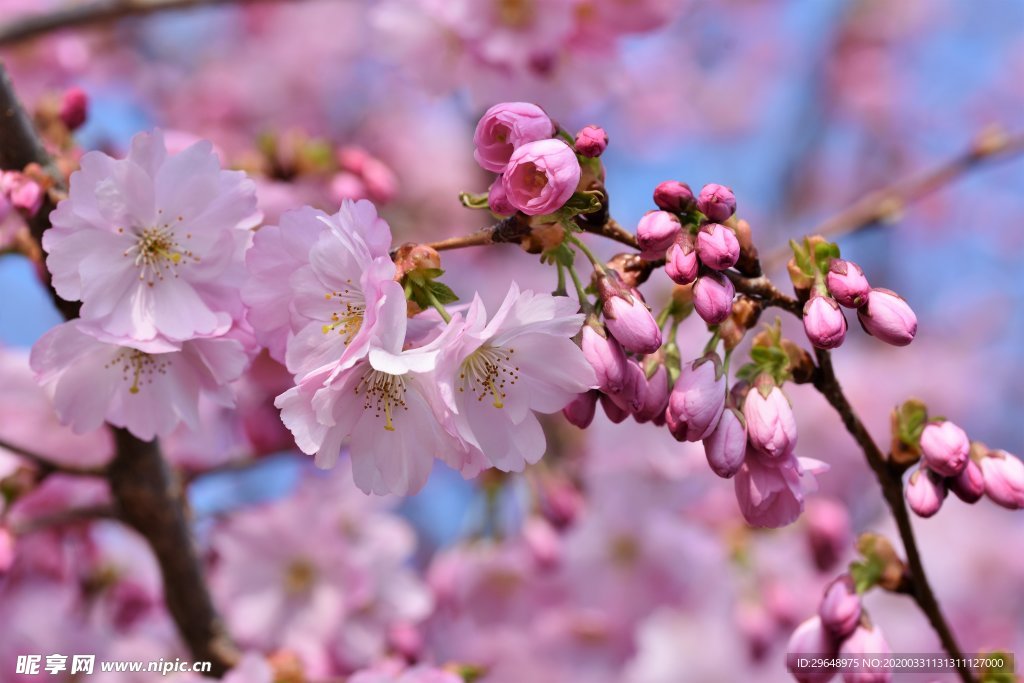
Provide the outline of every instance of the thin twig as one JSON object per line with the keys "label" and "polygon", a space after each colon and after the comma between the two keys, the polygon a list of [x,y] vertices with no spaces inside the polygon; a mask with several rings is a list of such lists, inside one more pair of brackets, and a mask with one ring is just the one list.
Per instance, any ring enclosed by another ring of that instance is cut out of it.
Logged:
{"label": "thin twig", "polygon": [[97,0],[92,2],[67,6],[45,13],[29,13],[13,19],[0,27],[0,46],[9,45],[37,38],[56,31],[110,22],[129,17],[137,17],[162,12],[230,4],[254,4],[260,2],[282,2],[288,0]]}
{"label": "thin twig", "polygon": [[[982,133],[968,149],[931,170],[918,176],[903,180],[869,193],[844,210],[810,229],[806,234],[819,234],[833,239],[843,235],[854,233],[897,218],[908,205],[925,197],[954,182],[981,164],[1014,158],[1024,153],[1024,133],[1010,136],[998,130],[990,130]],[[768,268],[775,268],[784,264],[792,256],[788,247],[780,247],[764,259]]]}
{"label": "thin twig", "polygon": [[802,306],[800,301],[784,294],[764,275],[754,278],[747,278],[732,270],[723,272],[735,286],[736,291],[755,299],[764,304],[782,309],[798,317],[802,317]]}
{"label": "thin twig", "polygon": [[45,456],[4,440],[0,438],[0,449],[6,450],[28,461],[44,472],[59,472],[65,474],[84,476],[103,476],[107,470],[103,467],[87,468],[72,466],[57,462]]}
{"label": "thin twig", "polygon": [[815,387],[837,411],[848,431],[862,449],[881,486],[884,497],[896,522],[906,554],[911,579],[912,597],[923,612],[938,635],[947,653],[957,661],[957,670],[964,683],[971,683],[973,679],[970,669],[963,664],[963,654],[942,612],[926,575],[904,500],[901,468],[894,466],[884,455],[848,401],[835,374],[830,353],[824,350],[816,349],[818,368],[813,381]]}

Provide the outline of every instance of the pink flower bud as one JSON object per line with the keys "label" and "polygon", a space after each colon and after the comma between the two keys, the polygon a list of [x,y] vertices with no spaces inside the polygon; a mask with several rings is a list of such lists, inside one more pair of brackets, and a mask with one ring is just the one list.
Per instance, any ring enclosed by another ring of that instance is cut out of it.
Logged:
{"label": "pink flower bud", "polygon": [[716,184],[708,184],[703,187],[697,200],[697,208],[712,222],[720,223],[725,221],[735,213],[736,207],[736,200],[731,188]]}
{"label": "pink flower bud", "polygon": [[679,219],[674,215],[665,211],[649,211],[639,221],[636,234],[642,257],[648,260],[656,260],[663,257],[666,250],[674,244],[680,233],[681,227]]}
{"label": "pink flower bud", "polygon": [[978,462],[984,477],[986,495],[999,505],[1011,509],[1019,509],[1024,508],[1024,463],[1014,455],[1001,450],[990,452]]}
{"label": "pink flower bud", "polygon": [[910,508],[919,516],[925,518],[931,517],[938,512],[947,494],[945,485],[941,478],[924,467],[919,467],[910,475],[905,491],[905,497]]}
{"label": "pink flower bud", "polygon": [[721,478],[732,478],[742,466],[746,450],[747,433],[744,421],[740,413],[733,408],[728,408],[722,413],[716,429],[703,440],[706,457],[713,472]]}
{"label": "pink flower bud", "polygon": [[691,235],[683,235],[683,237],[669,248],[666,254],[665,272],[676,284],[685,285],[691,284],[697,277],[699,265],[697,254]]}
{"label": "pink flower bud", "polygon": [[830,294],[843,306],[851,308],[856,308],[864,304],[871,289],[861,268],[855,263],[840,259],[834,259],[831,263],[826,279],[826,284]]}
{"label": "pink flower bud", "polygon": [[843,343],[847,330],[847,322],[839,306],[835,300],[829,297],[817,295],[809,299],[805,304],[803,312],[803,322],[806,335],[812,344],[816,347],[824,349],[833,349],[838,347]]}
{"label": "pink flower bud", "polygon": [[595,125],[588,125],[578,132],[575,139],[575,147],[577,152],[584,157],[593,158],[599,157],[605,150],[608,144],[608,135],[604,129]]}
{"label": "pink flower bud", "polygon": [[646,385],[643,394],[643,402],[640,408],[634,413],[634,417],[638,423],[652,422],[656,425],[664,424],[664,416],[669,400],[670,390],[668,373],[664,365],[659,363],[651,377],[645,380]]}
{"label": "pink flower bud", "polygon": [[580,394],[567,405],[563,409],[563,414],[569,423],[581,429],[587,428],[591,423],[595,415],[597,402],[599,393],[595,389],[587,392]]}
{"label": "pink flower bud", "polygon": [[642,368],[636,360],[628,359],[625,366],[624,381],[621,389],[617,392],[606,394],[617,406],[628,414],[635,414],[641,411],[644,405],[647,391],[647,378]]}
{"label": "pink flower bud", "polygon": [[509,201],[506,195],[502,176],[500,176],[493,181],[488,192],[488,204],[491,211],[495,214],[501,216],[510,216],[516,213],[516,209]]}
{"label": "pink flower bud", "polygon": [[620,345],[614,338],[606,336],[592,324],[588,324],[583,327],[581,335],[581,348],[585,357],[594,370],[597,378],[598,388],[606,393],[613,394],[621,391],[626,380],[626,357]]}
{"label": "pink flower bud", "polygon": [[700,317],[708,324],[718,324],[726,320],[731,313],[735,289],[731,281],[721,273],[708,273],[697,278],[693,286],[693,300],[694,308]]}
{"label": "pink flower bud", "polygon": [[13,207],[33,216],[41,207],[44,196],[42,188],[32,179],[20,172],[12,171],[1,174],[0,179],[0,189],[7,197]]}
{"label": "pink flower bud", "polygon": [[574,152],[565,142],[555,139],[544,139],[524,144],[514,151],[502,178],[505,192],[510,204],[527,215],[543,215],[553,213],[563,206],[575,191],[581,176],[581,168]]}
{"label": "pink flower bud", "polygon": [[793,452],[797,442],[797,429],[794,415],[788,399],[782,391],[769,377],[762,375],[748,394],[744,403],[743,410],[747,425],[748,436],[751,446],[757,451],[770,458],[781,458]]}
{"label": "pink flower bud", "polygon": [[622,408],[616,404],[608,394],[600,394],[600,403],[606,415],[612,423],[618,424],[622,422],[630,416],[630,411]]}
{"label": "pink flower bud", "polygon": [[822,573],[831,570],[849,553],[853,545],[851,522],[846,507],[839,502],[819,496],[810,500],[805,513],[808,542],[815,565]]}
{"label": "pink flower bud", "polygon": [[854,583],[850,575],[844,574],[831,583],[826,589],[820,604],[818,612],[823,626],[837,639],[841,639],[853,633],[859,624],[861,613],[861,600],[855,589]]}
{"label": "pink flower bud", "polygon": [[382,161],[370,156],[364,163],[361,177],[367,189],[367,198],[379,204],[389,203],[398,194],[398,180],[394,172]]}
{"label": "pink flower bud", "polygon": [[892,291],[884,289],[872,289],[867,296],[865,304],[858,310],[858,317],[865,331],[886,343],[896,346],[905,346],[912,342],[917,330],[917,320],[913,311],[905,301]]}
{"label": "pink flower bud", "polygon": [[[823,658],[829,658],[835,654],[837,649],[837,644],[823,626],[819,617],[815,616],[800,624],[794,631],[787,644],[787,663],[792,667],[800,656],[807,656]],[[830,669],[804,672],[791,668],[792,674],[798,683],[825,683],[833,677],[834,671]]]}
{"label": "pink flower bud", "polygon": [[928,423],[920,436],[920,445],[924,460],[929,469],[945,477],[956,477],[964,470],[969,459],[970,447],[970,442],[966,433],[960,427],[949,421]]}
{"label": "pink flower bud", "polygon": [[75,130],[85,123],[87,118],[88,106],[88,97],[84,90],[76,87],[72,87],[65,91],[62,96],[59,108],[58,117],[71,132]]}
{"label": "pink flower bud", "polygon": [[969,458],[963,471],[956,477],[947,482],[954,494],[963,501],[970,504],[977,502],[985,493],[985,480],[980,466]]}
{"label": "pink flower bud", "polygon": [[736,264],[740,253],[740,245],[734,232],[725,226],[715,223],[710,223],[702,227],[697,236],[697,251],[701,261],[705,265],[715,270],[726,270]]}
{"label": "pink flower bud", "polygon": [[507,102],[494,105],[486,112],[477,125],[474,136],[475,151],[474,156],[480,166],[489,171],[500,173],[504,171],[515,150],[527,143],[552,137],[555,133],[554,124],[541,108],[534,104],[521,102]]}
{"label": "pink flower bud", "polygon": [[843,679],[845,683],[891,683],[892,675],[884,665],[885,657],[891,654],[891,650],[880,629],[876,626],[870,627],[861,625],[847,638],[840,645],[839,658],[861,659],[863,655],[874,655],[870,659],[880,659],[879,668],[869,666],[859,667],[854,671],[844,672]]}
{"label": "pink flower bud", "polygon": [[632,353],[647,354],[657,351],[662,343],[662,334],[657,322],[639,295],[634,293],[629,300],[617,294],[607,296],[603,295],[603,313],[608,330],[624,349]]}
{"label": "pink flower bud", "polygon": [[523,524],[522,535],[528,550],[539,567],[547,569],[557,566],[561,558],[562,552],[561,538],[556,531],[544,518],[532,517]]}
{"label": "pink flower bud", "polygon": [[692,189],[685,183],[672,180],[661,182],[654,190],[654,202],[661,209],[672,212],[681,213],[691,210],[695,204],[695,199]]}
{"label": "pink flower bud", "polygon": [[669,402],[665,415],[668,428],[677,440],[694,442],[709,437],[717,426],[724,410],[726,386],[726,379],[721,370],[721,361],[715,353],[683,365],[681,372],[670,395]]}

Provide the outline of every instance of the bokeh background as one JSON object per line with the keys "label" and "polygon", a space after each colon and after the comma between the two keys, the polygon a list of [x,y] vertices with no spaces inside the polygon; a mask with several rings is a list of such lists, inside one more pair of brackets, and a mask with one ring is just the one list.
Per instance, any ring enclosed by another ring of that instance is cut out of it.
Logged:
{"label": "bokeh background", "polygon": [[[73,28],[0,45],[0,56],[27,106],[44,111],[70,86],[89,94],[89,116],[70,149],[122,152],[133,133],[159,126],[177,140],[211,139],[226,164],[253,172],[268,222],[301,203],[331,209],[345,196],[376,201],[399,241],[439,239],[487,225],[488,214],[460,207],[459,191],[485,191],[490,179],[472,160],[472,128],[483,109],[499,100],[537,101],[568,130],[599,122],[611,136],[605,162],[613,215],[628,228],[650,207],[653,186],[665,179],[730,185],[763,253],[768,255],[872,190],[923,172],[965,151],[984,130],[1024,131],[1024,4],[1002,0],[644,0],[615,29],[586,25],[588,2],[379,0],[299,0],[201,8]],[[491,664],[488,681],[630,681],[786,680],[781,653],[792,626],[813,613],[822,587],[850,559],[856,531],[892,532],[872,475],[836,417],[808,386],[791,389],[800,429],[799,453],[832,464],[802,521],[781,531],[757,533],[742,525],[729,484],[708,473],[700,446],[679,444],[653,426],[601,421],[583,434],[557,418],[548,423],[550,454],[528,474],[466,482],[439,463],[425,492],[406,500],[367,503],[342,474],[312,474],[307,459],[280,447],[267,401],[281,377],[266,366],[248,378],[253,397],[238,427],[215,415],[204,433],[175,435],[168,452],[188,479],[197,528],[228,623],[244,621],[231,606],[273,586],[245,576],[252,563],[317,549],[302,521],[324,497],[364,521],[381,514],[402,527],[402,547],[371,556],[416,585],[356,633],[338,634],[262,603],[245,613],[266,627],[248,643],[257,651],[297,651],[316,681],[344,673],[354,660],[397,652],[395,623],[414,625],[418,657]],[[898,291],[917,311],[920,332],[912,347],[895,349],[853,332],[835,359],[841,381],[877,439],[886,442],[891,407],[913,395],[993,447],[1024,454],[1024,157],[979,166],[881,224],[838,239],[845,256],[861,264],[872,283]],[[36,649],[61,651],[58,637],[108,650],[181,654],[159,602],[159,586],[145,549],[110,521],[20,534],[15,558],[35,548],[60,570],[8,573],[0,604],[0,633],[23,632]],[[970,507],[952,498],[935,518],[914,521],[936,589],[966,652],[1024,649],[1024,518],[985,501]],[[27,258],[0,255],[0,437],[28,435],[67,449],[52,418],[23,422],[32,388],[23,353],[58,317]],[[553,286],[551,273],[531,256],[505,246],[444,255],[447,280],[465,300],[477,289],[490,302],[503,295],[510,279],[545,290]],[[871,594],[867,605],[896,652],[939,652],[935,636],[905,598]],[[82,613],[84,575],[112,567],[103,590],[126,592],[131,576],[139,595],[111,597],[109,610],[143,610],[126,621],[89,612],[88,626],[69,627]],[[54,0],[0,0],[0,34],[21,16],[61,8]],[[83,505],[104,497],[77,482],[47,494]],[[516,20],[479,26],[465,18],[493,3]],[[237,541],[254,530],[306,539],[262,547]],[[684,353],[697,355],[706,338],[693,320],[680,331]],[[102,461],[108,442],[76,443],[74,457]],[[644,291],[654,303],[668,296],[669,280],[656,276]],[[19,227],[13,216],[0,225],[0,244]],[[365,152],[374,162],[355,171],[350,159]],[[836,543],[837,558],[820,558],[825,541]],[[337,578],[333,590],[349,595],[355,586]],[[544,517],[552,524],[537,532],[530,521]]]}

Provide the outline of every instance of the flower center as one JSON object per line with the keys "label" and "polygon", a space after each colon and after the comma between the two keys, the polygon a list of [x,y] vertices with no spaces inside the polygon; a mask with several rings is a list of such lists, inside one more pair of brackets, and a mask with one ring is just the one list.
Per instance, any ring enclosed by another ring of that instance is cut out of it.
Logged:
{"label": "flower center", "polygon": [[[344,338],[344,343],[348,345],[361,328],[364,319],[366,306],[360,294],[347,287],[339,291],[325,293],[325,299],[329,301],[336,299],[340,307],[338,311],[331,314],[329,323],[323,325],[322,330],[325,335],[335,331]],[[352,284],[350,279],[347,284]]]}
{"label": "flower center", "polygon": [[621,534],[611,538],[609,546],[609,554],[614,564],[623,567],[628,567],[634,564],[638,559],[640,555],[640,547],[638,541],[633,536],[626,534]]}
{"label": "flower center", "polygon": [[529,26],[533,22],[534,14],[534,0],[497,0],[498,15],[501,23],[515,29],[523,29]]}
{"label": "flower center", "polygon": [[285,582],[285,591],[293,595],[302,593],[308,590],[313,584],[316,578],[316,569],[311,562],[303,558],[297,558],[288,565],[285,571],[284,584]]}
{"label": "flower center", "polygon": [[503,400],[507,398],[506,387],[514,385],[519,377],[519,368],[511,363],[515,349],[500,347],[482,346],[466,358],[461,367],[460,376],[463,386],[459,387],[460,392],[468,391],[476,396],[478,401],[482,401],[489,396],[493,398],[493,407],[501,409],[504,405]]}
{"label": "flower center", "polygon": [[404,410],[408,410],[405,398],[406,388],[406,381],[404,376],[394,375],[371,369],[360,380],[354,390],[355,394],[364,396],[363,410],[374,410],[377,418],[384,416],[385,420],[384,430],[394,431],[393,412],[400,408]]}
{"label": "flower center", "polygon": [[[151,288],[157,280],[162,280],[168,275],[178,278],[177,267],[190,261],[197,263],[201,260],[190,250],[182,247],[178,242],[174,232],[168,223],[160,226],[145,228],[138,232],[136,243],[124,251],[123,256],[134,259],[134,264],[139,270],[139,281],[145,281]],[[185,239],[190,239],[192,234],[188,233]],[[124,228],[119,228],[118,232],[124,233]]]}
{"label": "flower center", "polygon": [[142,384],[151,384],[155,375],[166,374],[171,362],[135,349],[122,349],[104,367],[108,369],[120,369],[125,383],[130,381],[129,392],[135,394],[139,393]]}
{"label": "flower center", "polygon": [[547,175],[534,164],[530,163],[524,165],[521,178],[524,187],[536,195],[547,185],[548,181]]}

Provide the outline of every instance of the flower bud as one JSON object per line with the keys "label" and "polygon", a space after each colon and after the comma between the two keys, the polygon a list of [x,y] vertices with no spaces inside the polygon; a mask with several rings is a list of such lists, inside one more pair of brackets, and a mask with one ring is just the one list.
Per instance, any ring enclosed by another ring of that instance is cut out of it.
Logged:
{"label": "flower bud", "polygon": [[666,250],[674,244],[680,233],[681,227],[679,219],[671,213],[664,211],[649,211],[640,219],[637,229],[637,240],[641,250],[641,255],[648,260],[656,260],[663,257]]}
{"label": "flower bud", "polygon": [[497,104],[488,109],[477,125],[474,136],[475,151],[473,155],[482,168],[499,174],[504,171],[514,151],[524,144],[552,137],[555,133],[554,124],[541,108],[534,104],[521,102],[508,102]]}
{"label": "flower bud", "polygon": [[700,317],[708,324],[719,324],[728,318],[731,313],[735,289],[731,281],[721,273],[708,273],[697,278],[693,286],[693,300],[694,308]]}
{"label": "flower bud", "polygon": [[726,389],[726,379],[721,370],[721,362],[717,354],[710,354],[692,362],[684,364],[671,393],[665,415],[668,428],[677,440],[694,442],[710,436],[717,426],[724,410]]}
{"label": "flower bud", "polygon": [[654,202],[660,209],[676,213],[684,213],[695,207],[695,198],[692,190],[688,184],[678,181],[671,180],[660,183],[654,190]]}
{"label": "flower bud", "polygon": [[947,494],[944,481],[924,467],[918,467],[910,476],[905,492],[905,497],[910,508],[919,516],[925,518],[931,517],[938,512]]}
{"label": "flower bud", "polygon": [[488,205],[490,210],[495,214],[499,216],[509,216],[516,213],[516,209],[508,200],[505,190],[502,176],[500,176],[492,182],[488,192]]}
{"label": "flower bud", "polygon": [[701,261],[705,265],[715,270],[726,270],[736,264],[740,253],[740,245],[734,232],[727,227],[716,223],[710,223],[702,227],[697,236],[697,251]]}
{"label": "flower bud", "polygon": [[593,158],[599,157],[605,150],[608,144],[608,135],[604,129],[595,125],[588,125],[578,132],[575,139],[575,148],[578,153],[584,157]]}
{"label": "flower bud", "polygon": [[871,289],[862,269],[855,263],[840,259],[833,259],[826,277],[826,284],[829,292],[840,305],[851,308],[856,308],[864,304]]}
{"label": "flower bud", "polygon": [[657,425],[664,424],[665,412],[668,405],[670,393],[668,372],[664,364],[659,363],[653,374],[646,382],[646,388],[643,394],[643,403],[641,407],[634,415],[637,422],[641,423],[652,422]]}
{"label": "flower bud", "polygon": [[969,458],[970,448],[970,442],[966,433],[960,427],[949,421],[931,422],[923,429],[920,439],[920,446],[924,460],[929,469],[945,477],[954,477],[959,475],[965,468]]}
{"label": "flower bud", "polygon": [[526,143],[513,152],[502,178],[504,189],[509,203],[517,209],[528,215],[544,215],[554,213],[566,203],[576,189],[581,176],[581,169],[576,155],[565,142],[557,139],[545,139]]}
{"label": "flower bud", "polygon": [[708,184],[703,187],[697,200],[697,207],[707,218],[711,222],[721,223],[727,220],[736,212],[736,200],[731,188],[716,184]]}
{"label": "flower bud", "polygon": [[713,472],[721,478],[732,478],[742,465],[745,456],[747,436],[745,424],[743,418],[738,411],[731,407],[724,410],[714,431],[703,440],[706,457]]}
{"label": "flower bud", "polygon": [[630,415],[630,411],[624,409],[619,406],[606,394],[601,394],[599,399],[604,412],[611,422],[618,424],[624,421]]}
{"label": "flower bud", "polygon": [[805,514],[807,534],[807,538],[815,565],[822,572],[831,571],[852,549],[852,533],[850,517],[844,504],[819,496],[808,501]]}
{"label": "flower bud", "polygon": [[[847,638],[840,644],[839,657],[861,661],[862,666],[853,671],[844,672],[843,679],[845,683],[891,683],[892,676],[885,664],[885,656],[891,654],[891,650],[880,629],[876,626],[867,626],[861,625]],[[873,655],[872,660],[879,659],[877,668],[863,659],[863,655]]]}
{"label": "flower bud", "polygon": [[44,192],[41,186],[27,175],[16,171],[0,172],[0,189],[7,197],[11,205],[29,215],[34,215],[41,207],[44,197]]}
{"label": "flower bud", "polygon": [[1014,455],[1002,450],[989,451],[986,456],[981,458],[978,463],[982,471],[985,487],[985,492],[988,497],[1001,506],[1011,509],[1019,509],[1024,508],[1024,463]]}
{"label": "flower bud", "polygon": [[624,381],[622,388],[618,392],[606,394],[612,401],[628,414],[636,414],[642,410],[646,398],[647,388],[647,378],[642,368],[636,360],[628,359],[625,366]]}
{"label": "flower bud", "polygon": [[867,295],[865,304],[858,310],[858,317],[865,331],[886,343],[896,346],[905,346],[912,342],[917,330],[917,319],[913,311],[905,301],[892,291],[884,289],[872,289]]}
{"label": "flower bud", "polygon": [[581,429],[587,428],[591,423],[595,415],[599,391],[592,390],[580,394],[567,405],[563,409],[563,414],[569,423]]}
{"label": "flower bud", "polygon": [[[788,661],[792,665],[799,656],[806,655],[817,658],[829,658],[836,653],[837,645],[835,641],[824,628],[819,617],[814,616],[800,624],[794,631],[789,640],[786,648]],[[798,683],[825,683],[834,677],[834,670],[816,668],[805,673],[794,669],[792,674]]]}
{"label": "flower bud", "polygon": [[841,639],[853,633],[859,624],[861,613],[861,600],[855,589],[854,583],[849,574],[844,574],[831,583],[826,589],[820,604],[818,612],[823,626],[837,639]]}
{"label": "flower bud", "polygon": [[803,311],[803,322],[806,335],[815,348],[832,349],[839,347],[843,342],[847,331],[847,321],[835,300],[826,296],[815,295],[805,303]]}
{"label": "flower bud", "polygon": [[970,504],[977,502],[985,493],[985,482],[981,467],[974,461],[969,458],[964,469],[957,477],[950,479],[947,483],[955,495],[963,501]]}
{"label": "flower bud", "polygon": [[440,269],[441,263],[440,254],[432,247],[426,244],[404,243],[395,251],[394,258],[397,267],[396,275],[400,277],[415,271],[428,271]]}
{"label": "flower bud", "polygon": [[88,106],[88,97],[83,89],[75,87],[71,87],[63,93],[59,107],[58,117],[70,131],[74,131],[84,124],[87,118]]}
{"label": "flower bud", "polygon": [[743,408],[750,444],[757,451],[770,458],[780,458],[792,453],[797,442],[797,429],[794,415],[788,399],[771,378],[762,374],[757,380],[754,387],[747,395]]}
{"label": "flower bud", "polygon": [[581,348],[585,357],[594,370],[597,378],[598,388],[605,393],[612,394],[620,392],[626,380],[626,357],[620,345],[615,339],[602,334],[603,327],[599,329],[593,324],[588,324],[583,327],[581,335]]}
{"label": "flower bud", "polygon": [[613,337],[629,352],[640,354],[648,354],[657,351],[662,343],[662,334],[657,322],[644,302],[637,292],[629,293],[609,282],[610,278],[602,277],[597,281],[603,303],[602,310],[607,328]]}
{"label": "flower bud", "polygon": [[693,239],[690,235],[684,234],[681,239],[668,248],[666,255],[665,273],[678,285],[688,285],[694,282],[698,273],[699,263]]}

